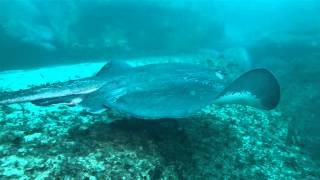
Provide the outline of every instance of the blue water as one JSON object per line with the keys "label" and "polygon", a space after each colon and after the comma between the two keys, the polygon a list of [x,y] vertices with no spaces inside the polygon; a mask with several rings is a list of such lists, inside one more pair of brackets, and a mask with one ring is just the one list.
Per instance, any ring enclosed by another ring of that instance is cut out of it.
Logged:
{"label": "blue water", "polygon": [[95,179],[289,179],[320,179],[320,133],[320,95],[319,91],[320,61],[320,2],[316,0],[185,0],[143,0],[139,1],[121,0],[98,0],[70,1],[56,0],[45,1],[37,0],[0,0],[0,97],[6,97],[6,91],[14,91],[38,85],[93,76],[109,60],[125,61],[134,66],[157,63],[178,62],[192,63],[211,68],[216,71],[220,77],[231,81],[244,72],[257,67],[269,69],[278,78],[281,88],[281,101],[277,108],[271,111],[263,111],[242,105],[210,106],[203,110],[201,116],[182,120],[174,120],[144,121],[110,110],[102,114],[88,114],[77,106],[56,105],[43,107],[25,103],[0,107],[0,179],[50,179],[54,178]]}

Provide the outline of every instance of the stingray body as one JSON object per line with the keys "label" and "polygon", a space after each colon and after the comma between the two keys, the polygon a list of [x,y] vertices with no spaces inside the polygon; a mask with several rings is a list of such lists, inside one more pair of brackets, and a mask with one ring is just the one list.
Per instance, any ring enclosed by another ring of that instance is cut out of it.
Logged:
{"label": "stingray body", "polygon": [[270,72],[264,69],[254,69],[242,75],[237,79],[231,83],[227,83],[218,73],[211,69],[195,65],[178,63],[153,64],[136,67],[131,67],[125,63],[119,62],[111,61],[102,68],[95,77],[42,86],[14,92],[9,92],[0,97],[0,105],[27,102],[31,102],[37,105],[45,106],[53,104],[62,103],[69,105],[73,105],[80,104],[90,112],[97,113],[104,111],[107,108],[112,108],[127,113],[132,116],[144,119],[179,118],[183,118],[191,116],[206,106],[212,104],[228,104],[232,103],[248,105],[263,109],[272,109],[276,107],[280,98],[280,90],[278,82]]}

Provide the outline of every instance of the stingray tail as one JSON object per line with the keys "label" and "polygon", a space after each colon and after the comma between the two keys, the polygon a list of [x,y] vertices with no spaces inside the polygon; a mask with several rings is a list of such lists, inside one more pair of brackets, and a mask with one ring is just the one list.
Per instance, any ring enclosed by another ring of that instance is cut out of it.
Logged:
{"label": "stingray tail", "polygon": [[226,88],[222,92],[215,101],[215,104],[239,104],[246,105],[262,109],[269,110],[274,109],[278,104],[280,100],[280,87],[278,82],[274,75],[266,69],[255,69],[241,75],[241,76],[234,81]]}

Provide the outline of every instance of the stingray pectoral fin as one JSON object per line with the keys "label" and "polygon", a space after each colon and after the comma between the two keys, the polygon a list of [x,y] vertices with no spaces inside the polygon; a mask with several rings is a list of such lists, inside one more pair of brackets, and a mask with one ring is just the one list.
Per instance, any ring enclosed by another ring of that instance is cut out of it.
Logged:
{"label": "stingray pectoral fin", "polygon": [[85,96],[82,101],[81,104],[88,112],[95,113],[100,113],[106,110],[107,107],[109,107],[109,104],[113,104],[114,102],[118,100],[118,98],[126,94],[126,88],[123,88],[111,89],[107,86],[105,86],[98,90]]}
{"label": "stingray pectoral fin", "polygon": [[225,89],[222,92],[215,101],[215,104],[238,104],[247,105],[262,109],[270,110],[275,108],[278,104],[280,100],[280,87],[278,81],[272,73],[265,69],[255,69],[241,75],[239,78],[234,81]]}
{"label": "stingray pectoral fin", "polygon": [[81,103],[82,107],[87,111],[91,113],[96,114],[104,112],[106,109],[103,103],[104,103],[104,101],[103,97],[100,96],[100,94],[95,92],[95,93],[88,94],[88,95],[84,97]]}

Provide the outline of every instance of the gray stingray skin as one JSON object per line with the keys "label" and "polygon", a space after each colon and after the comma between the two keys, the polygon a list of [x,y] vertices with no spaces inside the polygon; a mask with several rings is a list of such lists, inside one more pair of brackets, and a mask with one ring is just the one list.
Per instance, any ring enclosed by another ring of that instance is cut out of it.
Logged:
{"label": "gray stingray skin", "polygon": [[136,117],[147,119],[170,118],[183,118],[191,115],[207,105],[212,104],[218,95],[223,89],[225,85],[222,79],[219,78],[213,70],[193,65],[185,64],[170,63],[164,64],[148,65],[129,69],[119,76],[114,79],[114,84],[111,83],[101,88],[99,91],[103,92],[105,106],[114,108],[128,113]]}

